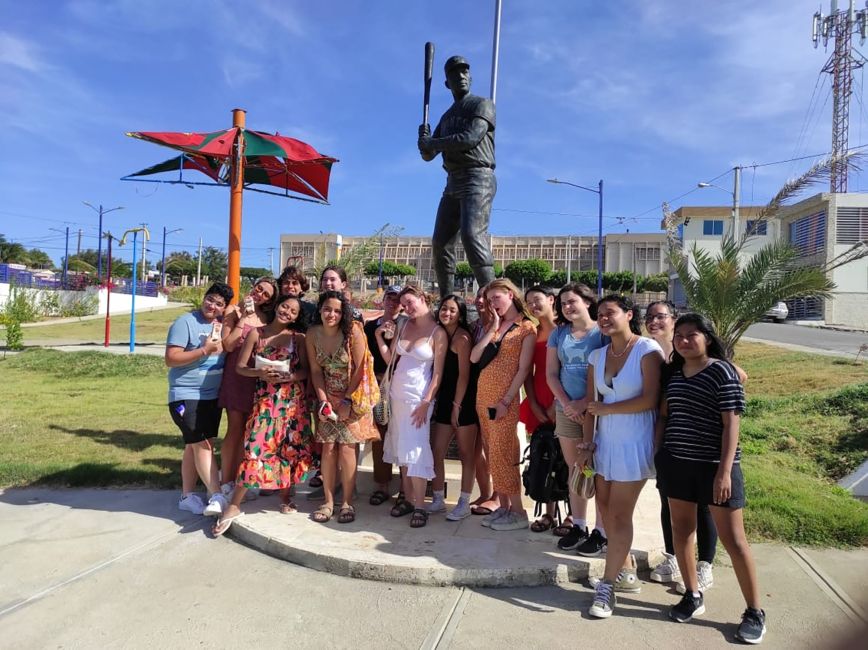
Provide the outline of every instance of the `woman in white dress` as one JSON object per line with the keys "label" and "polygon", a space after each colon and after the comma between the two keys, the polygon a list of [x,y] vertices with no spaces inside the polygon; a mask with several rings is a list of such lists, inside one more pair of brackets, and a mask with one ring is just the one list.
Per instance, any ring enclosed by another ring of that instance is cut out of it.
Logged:
{"label": "woman in white dress", "polygon": [[439,388],[449,341],[445,330],[437,324],[430,310],[427,298],[421,290],[413,286],[407,286],[399,293],[399,300],[408,318],[388,345],[383,337],[386,330],[394,330],[395,324],[389,321],[376,329],[375,334],[381,354],[387,363],[397,354],[390,385],[390,400],[391,412],[383,455],[384,462],[399,465],[407,504],[398,504],[394,510],[398,510],[398,516],[412,512],[410,526],[417,529],[427,524],[428,512],[423,508],[427,481],[434,478],[434,461],[430,441],[430,420],[433,408],[433,401]]}
{"label": "woman in white dress", "polygon": [[[633,538],[633,511],[646,479],[654,477],[654,433],[660,388],[661,367],[663,362],[662,350],[656,341],[641,336],[638,311],[628,298],[609,294],[598,303],[597,322],[601,332],[612,339],[610,343],[590,353],[587,386],[588,414],[596,417],[585,417],[583,442],[578,445],[580,452],[578,464],[584,467],[593,455],[596,474],[596,495],[608,536],[604,578],[597,583],[594,600],[589,612],[592,617],[605,618],[611,616],[616,602],[614,590],[637,592],[639,587],[634,568],[626,564]],[[597,431],[594,437],[594,420],[597,420]]]}

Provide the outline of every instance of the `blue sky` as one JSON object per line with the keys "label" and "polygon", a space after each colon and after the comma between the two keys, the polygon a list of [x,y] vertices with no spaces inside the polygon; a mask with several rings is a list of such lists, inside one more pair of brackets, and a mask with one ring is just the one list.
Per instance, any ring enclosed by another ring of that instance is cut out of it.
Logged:
{"label": "blue sky", "polygon": [[[494,0],[335,0],[331,2],[108,0],[29,2],[0,0],[0,107],[5,123],[2,132],[0,234],[61,257],[64,238],[48,228],[84,229],[83,247],[96,247],[97,216],[81,202],[126,207],[105,220],[115,233],[146,221],[153,232],[152,250],[158,251],[163,227],[184,229],[168,238],[168,250],[194,250],[200,235],[207,245],[226,247],[229,197],[225,189],[120,182],[119,177],[170,157],[172,151],[123,136],[131,130],[210,131],[230,127],[233,107],[247,108],[247,127],[294,136],[339,159],[332,175],[329,207],[251,193],[245,194],[242,265],[268,266],[268,246],[277,246],[280,233],[330,231],[361,236],[389,221],[411,234],[429,234],[445,176],[438,163],[422,163],[414,144],[422,109],[423,44],[436,43],[432,122],[452,103],[443,83],[442,63],[452,53],[470,59],[474,93],[489,95]],[[829,54],[812,48],[809,29],[816,2],[733,0],[726,2],[669,0],[606,2],[504,0],[497,105],[497,194],[490,228],[494,234],[595,234],[596,195],[544,182],[551,176],[589,186],[605,179],[605,232],[657,232],[664,199],[679,205],[722,205],[731,199],[715,188],[693,191],[703,179],[731,188],[729,169],[827,152],[831,141],[829,79],[819,72]],[[804,161],[745,169],[741,199],[744,204],[765,202],[785,180],[810,166]],[[863,143],[862,71],[856,71],[851,116],[850,146]],[[857,174],[850,179],[850,191],[860,191],[865,181]]]}

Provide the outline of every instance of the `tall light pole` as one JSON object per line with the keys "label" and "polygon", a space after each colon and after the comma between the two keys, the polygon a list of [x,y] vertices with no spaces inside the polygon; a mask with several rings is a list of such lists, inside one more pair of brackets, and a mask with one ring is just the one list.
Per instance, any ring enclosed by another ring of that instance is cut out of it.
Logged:
{"label": "tall light pole", "polygon": [[737,166],[733,168],[734,176],[734,190],[730,191],[724,188],[709,182],[698,182],[696,187],[703,188],[713,187],[729,194],[732,198],[731,223],[731,232],[733,239],[737,238],[740,232],[740,207],[739,202],[741,178],[741,167]]}
{"label": "tall light pole", "polygon": [[161,287],[165,288],[166,284],[166,272],[165,268],[166,260],[166,239],[168,234],[182,231],[182,228],[177,228],[169,231],[164,225],[163,229],[162,248],[161,275]]}
{"label": "tall light pole", "polygon": [[102,245],[103,231],[102,227],[103,223],[103,216],[111,212],[124,209],[122,205],[105,210],[101,203],[98,208],[85,201],[81,202],[95,211],[99,214],[99,224],[98,247],[98,281],[101,282],[102,276]]}
{"label": "tall light pole", "polygon": [[556,178],[546,179],[549,183],[568,185],[580,189],[598,194],[598,249],[597,272],[597,293],[600,298],[603,294],[602,289],[603,267],[603,242],[602,238],[603,226],[603,179],[599,180],[597,189],[587,187],[570,182],[560,180]]}
{"label": "tall light pole", "polygon": [[137,237],[139,232],[143,232],[143,241],[146,242],[150,239],[150,235],[146,227],[144,227],[127,230],[124,234],[119,243],[120,246],[125,245],[127,235],[133,233],[133,256],[131,310],[130,335],[129,349],[130,353],[134,353],[135,349],[135,328],[136,324],[135,317],[135,307],[137,283],[136,262],[137,264]]}
{"label": "tall light pole", "polygon": [[[65,249],[64,262],[62,280],[62,288],[67,288],[68,269],[69,247],[69,229],[68,225],[65,229]],[[64,232],[59,229],[54,228],[50,228],[50,230],[63,234]]]}

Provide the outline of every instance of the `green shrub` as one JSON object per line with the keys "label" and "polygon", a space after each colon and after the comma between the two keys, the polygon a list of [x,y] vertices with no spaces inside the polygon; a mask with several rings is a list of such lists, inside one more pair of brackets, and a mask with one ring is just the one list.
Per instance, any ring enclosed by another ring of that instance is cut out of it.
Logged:
{"label": "green shrub", "polygon": [[201,287],[188,286],[184,287],[174,287],[169,294],[169,299],[174,302],[184,302],[188,303],[195,309],[200,309],[204,297],[204,293],[207,287]]}
{"label": "green shrub", "polygon": [[46,290],[41,293],[39,301],[39,309],[42,316],[46,317],[57,316],[61,314],[61,301],[59,291],[55,290]]}
{"label": "green shrub", "polygon": [[6,322],[15,322],[20,323],[33,322],[39,320],[40,310],[38,300],[38,294],[35,290],[31,290],[19,287],[13,283],[10,287],[10,293],[3,310]]}
{"label": "green shrub", "polygon": [[9,350],[21,350],[23,347],[23,334],[20,322],[14,321],[7,321],[5,330],[6,344],[6,348]]}
{"label": "green shrub", "polygon": [[59,310],[62,317],[81,317],[96,314],[98,310],[99,300],[97,295],[84,292],[76,292],[65,301]]}

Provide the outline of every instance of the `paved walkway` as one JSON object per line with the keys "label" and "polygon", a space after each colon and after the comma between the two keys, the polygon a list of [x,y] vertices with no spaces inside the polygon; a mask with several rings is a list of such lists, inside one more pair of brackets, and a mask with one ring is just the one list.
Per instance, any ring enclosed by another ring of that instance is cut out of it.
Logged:
{"label": "paved walkway", "polygon": [[[668,586],[644,582],[641,594],[620,596],[614,617],[600,622],[586,617],[593,593],[584,582],[509,588],[432,587],[351,579],[303,568],[254,551],[230,539],[210,539],[210,521],[176,509],[176,492],[150,490],[46,489],[0,490],[0,646],[12,649],[250,647],[424,649],[528,647],[561,648],[714,648],[734,644],[733,635],[744,604],[725,555],[715,562],[715,586],[706,595],[707,614],[684,626],[667,621],[666,612],[679,598]],[[808,550],[775,545],[754,545],[769,630],[762,647],[782,649],[864,647],[868,551]],[[838,644],[848,634],[850,645]],[[252,503],[271,507],[265,499]]]}

